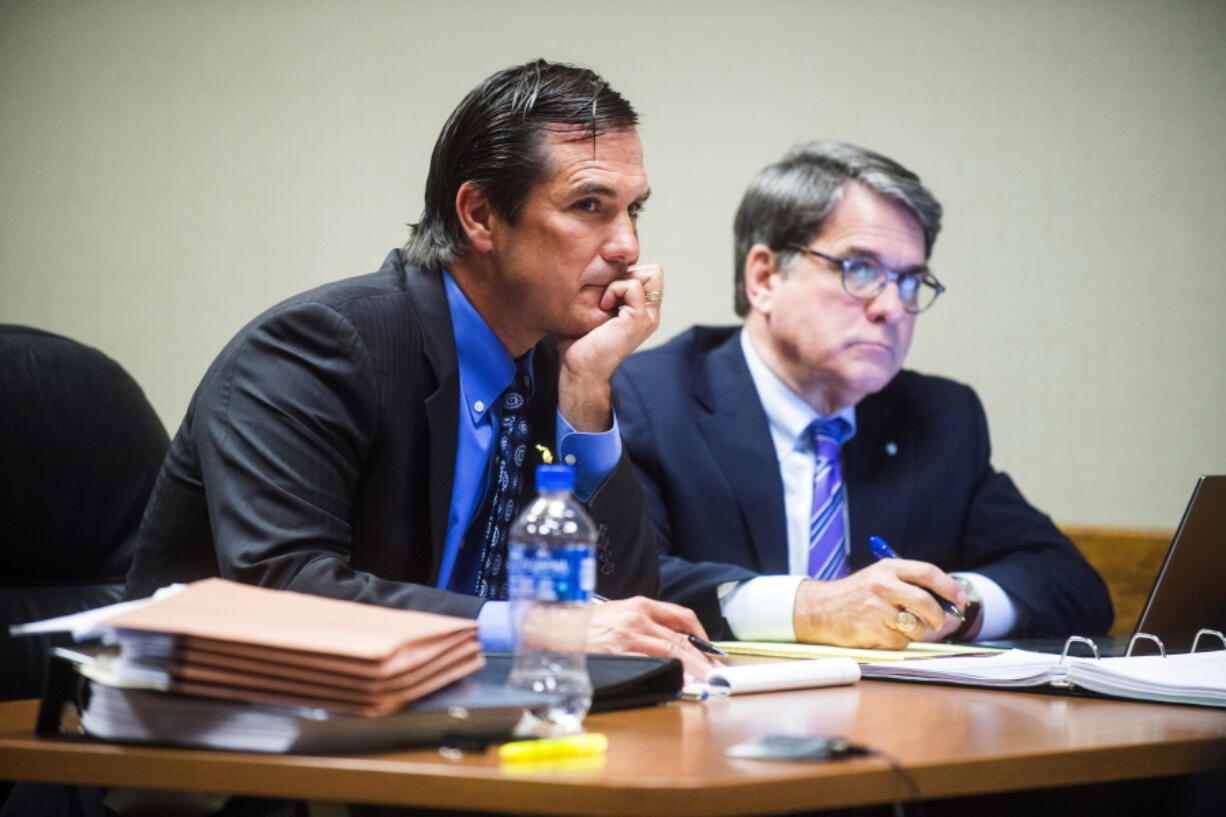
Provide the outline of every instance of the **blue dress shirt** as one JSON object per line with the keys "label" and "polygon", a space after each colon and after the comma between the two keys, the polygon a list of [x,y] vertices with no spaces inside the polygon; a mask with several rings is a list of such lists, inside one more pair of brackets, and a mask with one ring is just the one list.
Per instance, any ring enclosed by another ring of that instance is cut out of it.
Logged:
{"label": "blue dress shirt", "polygon": [[[468,576],[452,578],[463,541],[484,498],[495,429],[500,418],[499,397],[514,378],[517,364],[447,271],[443,271],[444,285],[456,343],[460,388],[457,452],[444,548],[436,587],[454,589],[467,583]],[[576,475],[575,497],[586,502],[618,463],[621,453],[621,441],[615,418],[611,430],[598,433],[577,432],[558,411],[555,451],[560,461],[574,466]],[[509,649],[514,645],[507,602],[491,601],[484,604],[478,617],[479,638],[486,649]],[[528,351],[525,361],[530,369],[533,350]]]}

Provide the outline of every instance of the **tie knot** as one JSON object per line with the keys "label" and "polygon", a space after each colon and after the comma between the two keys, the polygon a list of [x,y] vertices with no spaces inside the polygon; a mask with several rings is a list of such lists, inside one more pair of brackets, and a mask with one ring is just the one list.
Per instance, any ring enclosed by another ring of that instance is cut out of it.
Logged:
{"label": "tie knot", "polygon": [[514,378],[501,395],[502,408],[506,411],[515,411],[521,409],[532,395],[532,384],[531,373],[522,359],[517,362],[516,374]]}
{"label": "tie knot", "polygon": [[808,431],[811,449],[820,457],[831,459],[837,457],[839,449],[851,433],[851,425],[841,417],[834,417],[815,421],[809,426]]}

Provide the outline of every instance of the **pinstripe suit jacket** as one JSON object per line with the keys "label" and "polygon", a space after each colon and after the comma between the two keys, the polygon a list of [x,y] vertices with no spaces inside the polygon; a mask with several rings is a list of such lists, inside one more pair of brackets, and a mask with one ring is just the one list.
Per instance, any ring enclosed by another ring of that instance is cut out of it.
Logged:
{"label": "pinstripe suit jacket", "polygon": [[[457,441],[459,386],[455,341],[440,274],[406,264],[395,250],[376,273],[329,284],[290,299],[263,313],[238,333],[208,370],[172,443],[144,516],[126,591],[139,598],[168,583],[218,575],[243,582],[390,606],[475,617],[482,600],[434,588],[446,533]],[[657,593],[659,580],[657,556],[640,489],[625,456],[588,504],[602,535],[598,553],[598,591],[610,597]],[[549,338],[534,355],[536,389],[529,408],[536,440],[553,446],[556,422],[557,355]]]}

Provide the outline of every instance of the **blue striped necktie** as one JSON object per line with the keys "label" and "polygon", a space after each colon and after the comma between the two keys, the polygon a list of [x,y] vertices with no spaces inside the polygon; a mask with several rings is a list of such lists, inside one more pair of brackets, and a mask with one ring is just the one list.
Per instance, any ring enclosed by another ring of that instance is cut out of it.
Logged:
{"label": "blue striped necktie", "polygon": [[848,575],[845,541],[845,489],[842,482],[839,458],[840,447],[850,434],[852,426],[844,419],[836,417],[824,420],[815,420],[805,432],[815,457],[815,465],[809,535],[808,576],[827,581]]}

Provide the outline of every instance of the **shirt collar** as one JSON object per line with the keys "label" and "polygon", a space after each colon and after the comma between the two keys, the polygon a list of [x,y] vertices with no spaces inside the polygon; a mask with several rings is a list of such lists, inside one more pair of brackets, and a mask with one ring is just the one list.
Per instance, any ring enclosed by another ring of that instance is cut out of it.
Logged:
{"label": "shirt collar", "polygon": [[795,450],[808,450],[808,445],[804,432],[814,420],[840,416],[850,424],[851,430],[847,438],[854,436],[856,428],[855,407],[849,406],[830,416],[821,415],[783,382],[766,364],[756,350],[747,332],[742,328],[740,332],[740,344],[753,382],[767,416],[772,438],[779,461]]}
{"label": "shirt collar", "polygon": [[[474,424],[478,423],[493,406],[506,387],[511,384],[516,372],[516,363],[495,334],[468,299],[445,268],[442,275],[456,344],[462,398]],[[532,349],[527,354],[525,362],[531,371]]]}

